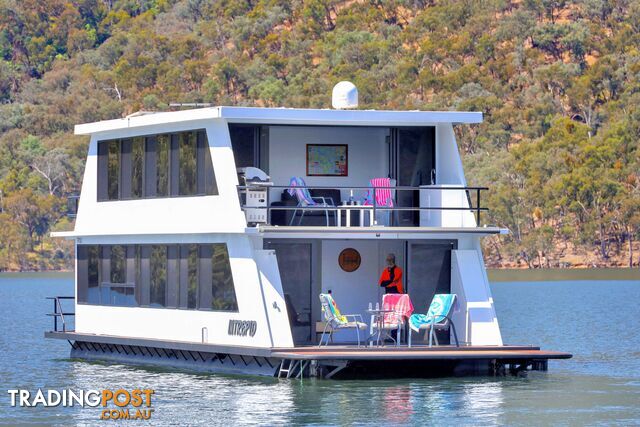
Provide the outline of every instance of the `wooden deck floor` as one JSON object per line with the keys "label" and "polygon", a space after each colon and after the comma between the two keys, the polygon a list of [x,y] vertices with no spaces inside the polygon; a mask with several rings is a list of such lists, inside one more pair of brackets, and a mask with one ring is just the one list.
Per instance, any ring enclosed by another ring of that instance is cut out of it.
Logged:
{"label": "wooden deck floor", "polygon": [[477,360],[500,359],[512,360],[523,359],[568,359],[572,357],[570,353],[542,350],[538,347],[526,346],[504,346],[500,347],[474,346],[467,346],[461,347],[449,346],[427,347],[423,346],[410,348],[406,347],[375,347],[337,346],[328,346],[326,347],[305,347],[273,349],[271,355],[278,358],[297,360],[334,360],[338,359],[353,360],[448,360],[473,359]]}

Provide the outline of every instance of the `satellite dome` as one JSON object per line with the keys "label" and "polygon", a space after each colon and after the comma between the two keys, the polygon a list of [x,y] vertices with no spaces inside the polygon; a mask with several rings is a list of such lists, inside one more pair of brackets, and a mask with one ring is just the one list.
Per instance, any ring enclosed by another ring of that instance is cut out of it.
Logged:
{"label": "satellite dome", "polygon": [[334,86],[332,94],[332,104],[333,108],[338,109],[343,109],[358,108],[358,91],[355,85],[348,81],[341,81]]}

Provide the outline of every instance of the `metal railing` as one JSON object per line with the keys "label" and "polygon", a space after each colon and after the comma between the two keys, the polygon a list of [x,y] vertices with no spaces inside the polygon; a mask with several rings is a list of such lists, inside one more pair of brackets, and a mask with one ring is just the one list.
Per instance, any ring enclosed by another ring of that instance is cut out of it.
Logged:
{"label": "metal railing", "polygon": [[[310,210],[325,211],[337,210],[342,207],[341,200],[335,201],[333,206],[322,205],[318,206],[271,206],[271,189],[279,190],[298,189],[316,190],[363,191],[371,191],[371,205],[351,205],[354,210],[372,209],[374,218],[376,218],[376,213],[381,211],[400,212],[445,211],[473,212],[475,216],[476,226],[480,226],[481,213],[490,210],[481,206],[481,192],[490,189],[486,187],[468,186],[464,187],[458,186],[407,186],[385,187],[359,186],[299,186],[293,187],[286,185],[271,185],[271,183],[256,183],[248,185],[241,185],[237,186],[241,199],[241,206],[242,210],[251,209],[261,209],[267,212],[267,224],[271,224],[271,212],[276,211],[297,211],[302,209],[306,211]],[[375,195],[376,190],[389,190],[396,194],[403,191],[463,191],[469,207],[421,206],[396,206],[398,197],[393,197],[394,207],[378,205]],[[266,206],[247,205],[247,201],[243,202],[242,195],[248,190],[261,190],[266,191]],[[472,194],[475,195],[475,203],[472,203]]]}
{"label": "metal railing", "polygon": [[[65,316],[71,317],[71,316],[75,317],[75,312],[68,312],[64,311],[62,305],[61,300],[75,300],[75,297],[71,296],[55,296],[45,298],[48,299],[53,300],[53,313],[47,313],[48,316],[52,316],[54,320],[54,332],[66,332],[68,331],[67,324],[67,319],[65,319]],[[62,325],[62,330],[60,331],[58,328],[58,318],[60,318]]]}

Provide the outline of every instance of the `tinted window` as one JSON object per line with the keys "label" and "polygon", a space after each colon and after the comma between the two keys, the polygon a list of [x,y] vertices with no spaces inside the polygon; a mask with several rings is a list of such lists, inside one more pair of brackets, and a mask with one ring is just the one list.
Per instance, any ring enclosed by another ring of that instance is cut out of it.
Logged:
{"label": "tinted window", "polygon": [[246,125],[237,125],[229,124],[229,130],[236,167],[258,166],[258,159],[256,158],[257,134],[258,129],[256,126]]}
{"label": "tinted window", "polygon": [[110,262],[110,283],[126,283],[126,247],[119,245],[115,245],[111,247]]}
{"label": "tinted window", "polygon": [[98,171],[97,182],[98,186],[97,191],[97,201],[103,201],[108,200],[108,153],[109,143],[105,141],[105,142],[98,143],[98,152],[97,165]]}
{"label": "tinted window", "polygon": [[211,309],[223,311],[237,311],[237,304],[232,274],[230,265],[228,252],[226,244],[213,244],[212,267],[212,296]]}
{"label": "tinted window", "polygon": [[178,307],[178,284],[180,288],[180,308],[225,311],[238,311],[237,303],[227,246],[222,244],[193,244],[177,246],[159,245],[78,245],[78,302],[101,305],[128,306],[174,307]]}
{"label": "tinted window", "polygon": [[196,137],[195,132],[179,133],[179,195],[192,195],[196,194],[196,170],[197,150]]}
{"label": "tinted window", "polygon": [[131,198],[141,198],[143,195],[143,175],[144,153],[144,138],[140,137],[132,139],[131,158]]}
{"label": "tinted window", "polygon": [[209,145],[204,131],[191,131],[172,134],[164,134],[128,139],[99,142],[98,147],[97,195],[98,201],[180,196],[207,195],[218,195]]}
{"label": "tinted window", "polygon": [[156,150],[156,163],[157,167],[156,184],[156,197],[167,197],[169,194],[168,190],[169,188],[169,157],[170,139],[169,135],[160,135],[157,137]]}
{"label": "tinted window", "polygon": [[152,245],[150,264],[151,275],[150,292],[150,306],[160,306],[164,307],[166,305],[167,269],[167,247],[162,245]]}
{"label": "tinted window", "polygon": [[135,297],[136,305],[141,305],[142,303],[141,293],[142,271],[142,247],[138,245],[134,246],[135,277],[133,281],[135,288]]}
{"label": "tinted window", "polygon": [[91,245],[87,247],[88,271],[88,285],[91,289],[91,287],[97,287],[99,284],[99,247],[96,245]]}
{"label": "tinted window", "polygon": [[119,196],[120,161],[120,143],[118,140],[108,141],[108,200],[117,200]]}
{"label": "tinted window", "polygon": [[96,245],[91,245],[86,247],[87,252],[88,272],[88,279],[87,281],[88,285],[87,298],[86,302],[90,304],[99,304],[99,264],[100,260],[99,253],[99,247]]}
{"label": "tinted window", "polygon": [[187,308],[192,309],[197,308],[198,280],[198,245],[190,245],[188,252],[188,281],[187,304]]}
{"label": "tinted window", "polygon": [[217,184],[213,168],[210,148],[206,136],[206,132],[200,131],[197,136],[198,142],[198,159],[197,163],[198,177],[198,186],[197,190],[198,194],[214,195],[218,194]]}

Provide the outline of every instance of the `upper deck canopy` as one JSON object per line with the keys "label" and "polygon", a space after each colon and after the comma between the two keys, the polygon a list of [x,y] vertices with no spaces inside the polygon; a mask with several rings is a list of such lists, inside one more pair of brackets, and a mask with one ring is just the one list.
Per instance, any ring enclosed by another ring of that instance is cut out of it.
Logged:
{"label": "upper deck canopy", "polygon": [[377,126],[428,126],[440,123],[467,124],[481,123],[483,118],[482,112],[432,111],[363,110],[304,109],[280,108],[233,107],[220,106],[215,107],[166,112],[150,113],[130,116],[125,118],[75,125],[75,135],[86,135],[123,129],[131,129],[163,124],[178,123],[210,119],[223,119],[233,123],[310,125]]}

